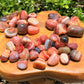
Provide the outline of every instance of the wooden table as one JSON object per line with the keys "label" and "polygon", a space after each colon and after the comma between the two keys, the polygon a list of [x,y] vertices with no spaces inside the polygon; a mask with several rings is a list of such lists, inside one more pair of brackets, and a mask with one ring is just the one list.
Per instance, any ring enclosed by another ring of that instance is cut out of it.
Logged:
{"label": "wooden table", "polygon": [[[47,66],[45,70],[41,70],[35,69],[31,66],[33,66],[33,62],[29,61],[28,62],[28,68],[26,70],[22,71],[18,69],[17,70],[16,63],[11,63],[8,61],[4,63],[0,62],[0,76],[5,79],[9,81],[22,81],[35,79],[40,78],[50,78],[60,80],[66,82],[77,82],[82,81],[80,82],[84,81],[84,49],[83,51],[84,47],[84,35],[83,38],[70,38],[69,42],[76,42],[78,45],[78,49],[82,54],[82,58],[80,62],[76,62],[70,61],[71,62],[67,65],[63,65],[59,63],[59,64],[53,67]],[[53,31],[49,31],[49,30],[45,28],[45,23],[48,18],[49,17],[47,17],[49,13],[58,13],[55,11],[43,11],[45,12],[40,12],[38,15],[37,19],[39,20],[40,24],[40,32],[38,34],[30,36],[31,35],[26,35],[28,36],[32,39],[39,37],[41,36],[39,35],[45,34],[49,36],[52,32],[53,34]],[[4,33],[0,33],[0,56],[1,54],[4,50],[6,46],[5,47],[6,43],[11,39],[5,37]]]}

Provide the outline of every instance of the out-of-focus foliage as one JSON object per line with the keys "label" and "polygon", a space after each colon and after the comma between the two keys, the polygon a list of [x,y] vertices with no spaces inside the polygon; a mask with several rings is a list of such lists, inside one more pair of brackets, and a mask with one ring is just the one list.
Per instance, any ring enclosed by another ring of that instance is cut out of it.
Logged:
{"label": "out-of-focus foliage", "polygon": [[18,11],[25,10],[29,13],[32,12],[36,12],[37,13],[41,11],[50,10],[54,10],[58,11],[61,15],[66,15],[71,17],[74,16],[78,16],[83,22],[84,18],[84,15],[82,13],[84,12],[82,8],[76,5],[80,5],[84,2],[81,0],[0,0],[0,16],[4,16],[5,15],[10,14],[15,11],[18,10]]}

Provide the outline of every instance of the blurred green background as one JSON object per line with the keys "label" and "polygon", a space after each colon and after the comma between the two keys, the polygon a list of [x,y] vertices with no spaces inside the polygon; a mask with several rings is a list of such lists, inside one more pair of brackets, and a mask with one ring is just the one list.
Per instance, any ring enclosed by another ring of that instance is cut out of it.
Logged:
{"label": "blurred green background", "polygon": [[50,10],[56,10],[57,11],[62,15],[70,16],[70,17],[74,16],[78,16],[80,19],[81,20],[84,22],[84,0],[0,0],[0,17],[6,15],[10,14],[15,11],[18,10],[18,11],[25,10],[29,13],[32,12],[36,12],[37,13],[41,11]]}

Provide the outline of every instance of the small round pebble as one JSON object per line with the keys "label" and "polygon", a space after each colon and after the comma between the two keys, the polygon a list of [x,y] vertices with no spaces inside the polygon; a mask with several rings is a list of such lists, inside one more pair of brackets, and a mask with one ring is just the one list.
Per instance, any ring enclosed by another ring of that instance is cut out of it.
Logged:
{"label": "small round pebble", "polygon": [[20,59],[17,63],[17,68],[21,70],[23,70],[27,69],[28,65],[28,61],[23,59]]}
{"label": "small round pebble", "polygon": [[67,47],[60,47],[58,50],[58,52],[59,54],[64,53],[69,54],[71,52],[70,48],[66,46]]}

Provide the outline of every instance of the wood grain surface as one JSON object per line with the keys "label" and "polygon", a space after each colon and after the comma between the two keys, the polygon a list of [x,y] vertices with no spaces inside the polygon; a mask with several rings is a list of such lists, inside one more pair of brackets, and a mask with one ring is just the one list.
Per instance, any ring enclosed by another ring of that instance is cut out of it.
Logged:
{"label": "wood grain surface", "polygon": [[[33,62],[29,61],[28,62],[28,67],[27,69],[22,71],[18,69],[17,68],[16,63],[11,63],[8,61],[4,63],[0,62],[0,76],[5,79],[11,81],[21,81],[34,79],[36,78],[47,77],[51,78],[56,79],[67,82],[75,82],[79,81],[77,82],[81,81],[81,83],[84,79],[84,35],[83,38],[70,38],[69,42],[76,42],[78,45],[78,49],[82,54],[82,58],[80,62],[76,62],[70,61],[71,62],[67,65],[63,65],[59,63],[59,64],[53,67],[51,67],[47,66],[45,70],[41,70],[35,69],[33,67]],[[36,38],[43,34],[45,34],[49,36],[52,32],[53,34],[53,31],[49,31],[49,30],[45,28],[45,23],[48,18],[49,17],[47,17],[49,13],[58,13],[55,11],[43,11],[45,12],[40,12],[37,17],[38,21],[39,19],[40,25],[40,32],[38,34],[34,35],[31,36],[27,34],[27,36],[28,36],[32,39]],[[4,34],[5,33],[0,33],[0,56],[1,54],[5,49],[6,45],[6,44],[10,39],[11,38],[6,38]],[[20,37],[22,37],[21,35]]]}

